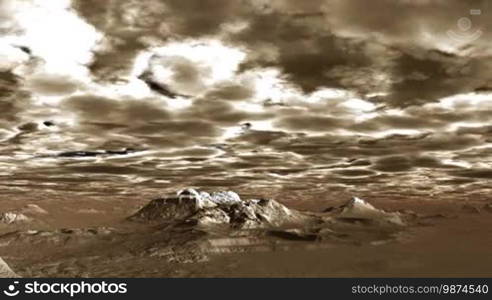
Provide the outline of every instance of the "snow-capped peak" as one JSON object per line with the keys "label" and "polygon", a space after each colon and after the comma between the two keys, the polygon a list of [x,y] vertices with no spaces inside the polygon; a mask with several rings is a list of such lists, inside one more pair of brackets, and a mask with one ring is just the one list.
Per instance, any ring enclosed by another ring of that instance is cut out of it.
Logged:
{"label": "snow-capped peak", "polygon": [[350,209],[365,210],[376,210],[376,208],[366,201],[357,197],[353,197],[345,206],[345,207]]}

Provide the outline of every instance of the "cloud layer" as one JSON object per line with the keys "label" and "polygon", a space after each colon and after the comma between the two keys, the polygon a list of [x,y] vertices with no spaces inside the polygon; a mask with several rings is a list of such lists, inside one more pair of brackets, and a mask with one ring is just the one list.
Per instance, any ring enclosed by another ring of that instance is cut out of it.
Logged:
{"label": "cloud layer", "polygon": [[[66,192],[103,195],[109,189],[122,196],[138,192],[154,193],[160,189],[189,185],[200,187],[231,187],[250,194],[264,188],[277,191],[307,191],[313,195],[323,192],[408,197],[424,197],[487,194],[491,171],[492,60],[488,42],[492,33],[487,1],[440,0],[312,1],[213,0],[199,1],[150,0],[140,1],[94,0],[52,1],[1,1],[0,44],[0,175],[5,178],[0,189],[6,193],[26,193],[33,189],[43,190],[47,195]],[[75,188],[73,182],[86,183],[86,188]]]}

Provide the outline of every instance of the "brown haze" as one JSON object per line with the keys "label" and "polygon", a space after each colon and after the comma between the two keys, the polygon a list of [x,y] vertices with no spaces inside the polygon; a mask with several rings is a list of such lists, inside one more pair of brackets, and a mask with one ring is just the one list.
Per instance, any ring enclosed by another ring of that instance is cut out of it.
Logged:
{"label": "brown haze", "polygon": [[[272,197],[291,206],[320,211],[353,195],[376,201],[389,198],[391,207],[427,200],[460,202],[490,200],[492,172],[492,34],[489,1],[317,0],[147,0],[143,1],[95,0],[58,1],[44,11],[43,0],[0,0],[0,197],[8,208],[36,201],[63,211],[80,213],[66,224],[91,224],[125,216],[153,197],[189,186],[207,190],[233,190],[246,197]],[[470,18],[472,27],[466,30],[458,25],[459,18]],[[92,217],[87,211],[101,209],[110,215]],[[481,9],[481,15],[470,15],[470,9]]]}

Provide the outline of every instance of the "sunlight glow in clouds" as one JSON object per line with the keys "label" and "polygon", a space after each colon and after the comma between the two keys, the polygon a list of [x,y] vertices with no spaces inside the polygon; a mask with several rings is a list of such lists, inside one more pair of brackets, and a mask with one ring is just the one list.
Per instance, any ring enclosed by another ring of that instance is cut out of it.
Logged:
{"label": "sunlight glow in clouds", "polygon": [[[194,63],[199,67],[209,70],[206,78],[203,78],[207,85],[210,85],[225,80],[229,79],[234,76],[240,64],[245,58],[246,54],[239,49],[228,46],[217,40],[204,40],[200,41],[194,41],[174,42],[162,47],[156,48],[151,52],[163,57],[183,57]],[[168,70],[162,67],[160,74],[165,79],[170,75]]]}
{"label": "sunlight glow in clouds", "polygon": [[300,91],[291,85],[285,77],[284,79],[280,70],[273,68],[268,69],[255,69],[248,72],[243,76],[247,77],[252,78],[256,89],[256,98],[263,101],[266,100],[270,100],[274,103],[281,103],[290,98],[293,98],[299,95]]}
{"label": "sunlight glow in clouds", "polygon": [[[398,184],[402,178],[415,178],[415,183],[429,174],[441,179],[464,178],[488,179],[489,173],[472,168],[490,168],[490,113],[492,109],[492,96],[489,92],[491,63],[485,55],[478,58],[445,48],[448,43],[423,25],[422,32],[430,32],[429,41],[422,45],[418,24],[435,24],[438,31],[447,25],[449,16],[427,16],[428,9],[406,12],[399,26],[387,26],[400,9],[411,9],[397,1],[379,1],[395,11],[370,16],[365,6],[372,8],[378,1],[294,1],[218,0],[152,1],[1,0],[0,30],[8,35],[0,37],[0,68],[7,69],[0,79],[7,97],[0,98],[0,132],[1,146],[0,164],[47,154],[55,155],[63,151],[86,151],[130,148],[149,151],[134,156],[128,155],[81,160],[81,168],[97,161],[96,171],[131,178],[160,178],[154,174],[164,169],[176,177],[158,182],[210,179],[225,183],[224,174],[233,178],[232,184],[254,181],[271,186],[272,178],[307,178],[301,185],[311,182],[366,188],[371,180],[380,187]],[[343,162],[339,170],[348,169],[342,176],[328,168],[335,162]],[[460,161],[460,168],[460,172],[441,168],[440,163],[455,165]],[[171,161],[162,163],[162,153],[175,153]],[[66,171],[66,176],[78,176],[75,171],[61,167],[55,172]],[[47,168],[61,160],[42,160]],[[380,32],[380,39],[367,32],[368,28]],[[351,177],[368,177],[367,181],[350,181]],[[330,2],[339,5],[338,9],[324,6]],[[423,163],[413,157],[430,157]],[[14,167],[22,169],[23,160]],[[345,30],[352,35],[339,35]],[[164,34],[160,26],[169,28]],[[375,176],[381,172],[389,176]],[[259,167],[269,171],[258,172]]]}
{"label": "sunlight glow in clouds", "polygon": [[12,12],[12,16],[23,30],[22,34],[18,36],[12,35],[6,38],[14,44],[28,46],[32,51],[34,56],[40,57],[44,61],[43,71],[47,73],[67,75],[80,78],[87,76],[87,71],[84,65],[90,62],[93,56],[91,50],[102,37],[93,27],[82,20],[71,9],[71,1],[67,0],[45,1],[47,0],[34,0],[30,1],[22,0],[20,1],[11,1],[10,4]]}

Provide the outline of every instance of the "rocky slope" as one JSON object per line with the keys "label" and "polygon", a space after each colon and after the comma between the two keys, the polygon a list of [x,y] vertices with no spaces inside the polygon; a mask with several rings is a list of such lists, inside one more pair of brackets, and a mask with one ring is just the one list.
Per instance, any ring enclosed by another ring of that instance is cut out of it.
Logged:
{"label": "rocky slope", "polygon": [[171,197],[156,199],[152,201],[129,219],[134,221],[147,222],[181,222],[204,227],[215,225],[220,225],[227,226],[233,229],[247,229],[268,228],[288,226],[301,226],[305,223],[313,220],[313,216],[309,216],[294,210],[289,209],[276,201],[267,199],[258,199],[242,200],[236,192],[229,191],[212,193],[212,194],[192,189],[187,189],[179,191],[175,197]]}
{"label": "rocky slope", "polygon": [[[378,245],[386,243],[402,241],[406,229],[414,220],[405,214],[385,212],[356,197],[344,205],[330,209],[323,213],[304,212],[291,209],[272,199],[242,199],[232,191],[209,193],[192,189],[185,189],[171,196],[153,200],[122,222],[111,227],[47,230],[22,227],[4,216],[12,231],[0,236],[0,255],[9,255],[15,270],[24,276],[142,276],[168,276],[165,270],[172,270],[171,264],[202,263],[212,260],[218,255],[246,252],[285,251],[296,249],[332,247],[336,245],[365,244]],[[36,217],[33,207],[15,212],[26,214],[30,220]]]}
{"label": "rocky slope", "polygon": [[4,232],[8,232],[14,227],[17,229],[28,229],[34,227],[39,227],[43,225],[43,217],[49,213],[37,205],[33,204],[29,204],[21,208],[10,211],[0,212],[0,233]]}
{"label": "rocky slope", "polygon": [[1,258],[0,259],[0,278],[14,278],[18,277],[18,275],[10,269],[10,268],[5,261]]}

